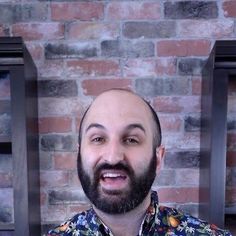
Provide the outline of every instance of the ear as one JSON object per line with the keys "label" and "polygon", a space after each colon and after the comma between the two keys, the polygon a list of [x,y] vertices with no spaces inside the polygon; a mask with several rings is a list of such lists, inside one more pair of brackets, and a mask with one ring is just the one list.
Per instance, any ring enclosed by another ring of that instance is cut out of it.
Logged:
{"label": "ear", "polygon": [[160,145],[160,146],[156,148],[156,155],[157,161],[156,172],[157,176],[160,172],[162,165],[165,153],[165,147],[162,145]]}

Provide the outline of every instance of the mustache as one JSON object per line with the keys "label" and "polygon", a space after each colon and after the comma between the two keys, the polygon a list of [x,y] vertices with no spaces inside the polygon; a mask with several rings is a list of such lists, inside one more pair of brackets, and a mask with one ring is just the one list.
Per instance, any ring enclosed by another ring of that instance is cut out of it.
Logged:
{"label": "mustache", "polygon": [[128,175],[132,175],[134,172],[132,168],[127,164],[122,162],[118,162],[120,163],[117,163],[113,165],[106,163],[102,163],[96,166],[94,170],[94,174],[97,179],[99,175],[100,175],[101,171],[106,170],[118,170],[125,171]]}

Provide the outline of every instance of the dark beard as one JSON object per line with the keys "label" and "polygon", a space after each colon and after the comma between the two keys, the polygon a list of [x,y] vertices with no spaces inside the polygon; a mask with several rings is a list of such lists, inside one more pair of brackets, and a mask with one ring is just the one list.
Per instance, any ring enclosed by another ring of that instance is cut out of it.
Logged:
{"label": "dark beard", "polygon": [[[110,165],[105,163],[97,167],[94,171],[94,178],[92,179],[85,171],[81,162],[80,150],[79,152],[77,165],[78,171],[78,175],[83,189],[86,195],[91,202],[100,210],[107,213],[112,214],[119,214],[127,212],[133,209],[143,202],[150,190],[155,178],[156,174],[156,166],[157,162],[156,157],[156,153],[155,149],[154,149],[152,158],[146,170],[143,174],[139,176],[135,176],[134,170],[130,166],[123,162],[118,163],[115,165]],[[130,180],[129,189],[126,191],[121,191],[117,190],[108,192],[109,197],[103,197],[99,186],[100,174],[101,170],[115,170],[113,169],[125,171]]]}

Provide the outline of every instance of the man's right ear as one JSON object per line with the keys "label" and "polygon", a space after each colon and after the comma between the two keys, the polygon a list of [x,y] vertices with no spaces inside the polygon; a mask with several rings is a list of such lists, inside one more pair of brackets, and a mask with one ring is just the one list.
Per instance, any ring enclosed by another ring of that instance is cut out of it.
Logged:
{"label": "man's right ear", "polygon": [[160,146],[156,148],[156,155],[157,161],[156,172],[157,176],[160,172],[162,165],[165,154],[165,147],[162,145],[160,145]]}

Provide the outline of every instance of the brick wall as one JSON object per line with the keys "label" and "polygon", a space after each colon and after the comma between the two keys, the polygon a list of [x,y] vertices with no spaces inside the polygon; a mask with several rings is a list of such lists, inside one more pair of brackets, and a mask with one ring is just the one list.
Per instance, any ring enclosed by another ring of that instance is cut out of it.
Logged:
{"label": "brick wall", "polygon": [[[147,98],[155,108],[159,115],[163,129],[164,143],[167,149],[163,171],[153,186],[159,191],[160,201],[164,204],[177,206],[195,215],[198,215],[199,159],[199,146],[201,78],[201,69],[215,41],[222,39],[235,39],[235,30],[236,4],[235,0],[173,1],[164,0],[160,1],[147,0],[129,1],[88,1],[34,0],[8,1],[0,3],[0,36],[22,36],[38,68],[39,92],[40,161],[41,167],[41,199],[42,223],[44,231],[51,224],[58,223],[78,211],[86,208],[88,203],[81,189],[76,173],[77,135],[81,115],[94,96],[106,89],[113,87],[129,88]],[[236,115],[236,92],[232,89],[229,102],[230,126],[228,143],[227,202],[236,204],[236,129],[235,125]],[[2,79],[0,83],[0,97],[7,96],[8,82]],[[7,191],[9,186],[3,181],[11,181],[5,176],[0,174],[1,190]],[[9,123],[7,112],[1,112],[0,120]],[[232,83],[231,88],[236,88]]]}

